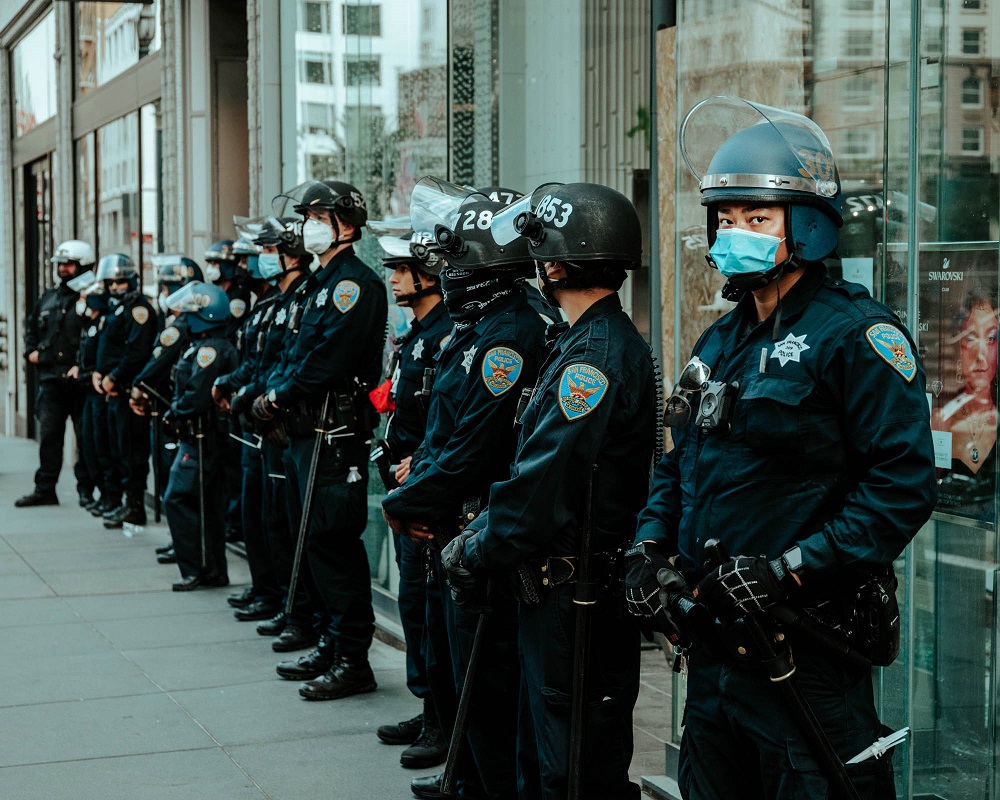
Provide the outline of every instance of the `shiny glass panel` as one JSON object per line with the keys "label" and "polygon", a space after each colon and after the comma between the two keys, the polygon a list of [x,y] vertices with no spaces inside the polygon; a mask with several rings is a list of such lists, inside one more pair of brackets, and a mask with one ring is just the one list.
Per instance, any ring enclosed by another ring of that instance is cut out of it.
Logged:
{"label": "shiny glass panel", "polygon": [[161,45],[160,14],[160,0],[147,5],[125,2],[79,2],[74,4],[76,9],[76,89],[78,97],[85,95],[88,91],[104,84],[139,62],[141,58],[159,50]]}
{"label": "shiny glass panel", "polygon": [[142,106],[139,112],[141,196],[140,203],[141,222],[142,268],[143,284],[149,291],[156,291],[151,258],[154,254],[163,252],[163,197],[161,189],[162,183],[162,119],[160,113],[160,102]]}
{"label": "shiny glass panel", "polygon": [[12,75],[14,102],[13,132],[15,137],[22,136],[56,114],[55,15],[50,10],[36,26],[12,48]]}
{"label": "shiny glass panel", "polygon": [[138,113],[134,112],[97,129],[98,173],[98,240],[101,255],[120,252],[131,256],[138,266],[141,262],[139,204],[139,158]]}
{"label": "shiny glass panel", "polygon": [[78,140],[75,145],[77,172],[76,195],[76,237],[96,246],[97,239],[96,222],[96,185],[95,134],[91,133]]}

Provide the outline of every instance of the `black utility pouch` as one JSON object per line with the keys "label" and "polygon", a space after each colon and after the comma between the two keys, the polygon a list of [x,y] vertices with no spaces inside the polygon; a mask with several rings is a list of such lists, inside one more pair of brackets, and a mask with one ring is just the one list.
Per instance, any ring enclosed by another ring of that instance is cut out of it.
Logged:
{"label": "black utility pouch", "polygon": [[872,577],[858,589],[854,607],[852,646],[869,659],[873,666],[883,667],[891,665],[900,653],[900,616],[896,593],[898,583],[891,564],[885,571]]}

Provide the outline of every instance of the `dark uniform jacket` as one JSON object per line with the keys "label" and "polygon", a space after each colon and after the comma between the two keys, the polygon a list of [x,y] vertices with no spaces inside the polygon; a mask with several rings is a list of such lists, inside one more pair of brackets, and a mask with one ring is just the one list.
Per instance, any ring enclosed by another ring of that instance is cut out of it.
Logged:
{"label": "dark uniform jacket", "polygon": [[[705,539],[718,537],[730,555],[765,555],[774,559],[798,543],[802,554],[804,587],[820,592],[825,581],[882,568],[896,558],[930,515],[937,491],[924,373],[915,356],[913,343],[895,315],[858,285],[828,278],[822,265],[809,264],[806,273],[781,300],[781,326],[775,338],[773,317],[754,326],[741,338],[747,319],[757,320],[751,295],[704,333],[693,351],[712,369],[712,380],[739,384],[731,432],[695,428],[695,413],[685,428],[673,430],[675,447],[657,466],[649,504],[640,517],[636,539],[662,541],[666,554],[680,553],[679,566],[690,578],[701,576]],[[699,399],[697,392],[691,399],[696,411]]]}
{"label": "dark uniform jacket", "polygon": [[103,377],[112,376],[116,385],[116,391],[121,392],[129,390],[135,378],[150,358],[157,335],[155,312],[146,297],[140,291],[132,291],[120,300],[111,300],[112,307],[105,319],[104,329],[101,334],[98,350],[96,371]]}
{"label": "dark uniform jacket", "polygon": [[386,428],[385,437],[396,460],[412,455],[423,441],[427,420],[426,416],[429,405],[421,409],[417,394],[423,389],[425,369],[435,369],[435,358],[448,342],[453,326],[444,303],[440,302],[421,319],[414,319],[408,332],[399,340],[398,366],[389,377],[393,379],[392,391],[395,407]]}
{"label": "dark uniform jacket", "polygon": [[231,317],[227,324],[226,333],[233,342],[244,322],[252,300],[252,291],[241,281],[233,281],[225,293],[229,299],[229,308]]}
{"label": "dark uniform jacket", "polygon": [[194,419],[215,411],[211,395],[212,385],[220,374],[230,372],[237,364],[237,352],[224,330],[208,332],[192,339],[189,345],[177,363],[175,390],[170,410],[171,424],[176,426],[181,422]]}
{"label": "dark uniform jacket", "polygon": [[43,293],[26,321],[24,355],[26,359],[34,351],[38,351],[38,374],[41,381],[60,379],[75,364],[84,318],[77,314],[75,306],[80,294],[68,288],[64,283]]}
{"label": "dark uniform jacket", "polygon": [[657,426],[656,378],[650,349],[622,308],[617,293],[598,300],[558,339],[543,368],[532,398],[522,416],[517,453],[508,479],[492,485],[487,510],[469,528],[480,533],[466,544],[466,561],[472,571],[515,566],[532,556],[577,556],[579,534],[593,465],[597,465],[594,501],[594,550],[614,549],[630,543],[638,514],[645,504]]}
{"label": "dark uniform jacket", "polygon": [[103,327],[106,314],[102,313],[94,320],[84,319],[84,325],[81,332],[76,364],[79,369],[79,382],[87,394],[94,394],[91,377],[96,368],[99,337]]}
{"label": "dark uniform jacket", "polygon": [[522,291],[512,295],[509,302],[471,326],[455,331],[443,350],[436,356],[437,369],[424,442],[414,455],[410,474],[405,483],[383,500],[383,506],[392,516],[416,521],[456,523],[464,501],[476,500],[485,505],[491,483],[507,476],[517,440],[513,423],[522,388],[532,387],[544,356],[544,323],[528,303]]}
{"label": "dark uniform jacket", "polygon": [[381,369],[388,306],[385,287],[379,277],[354,254],[353,248],[348,247],[305,281],[296,292],[297,311],[289,321],[281,361],[268,380],[268,390],[279,407],[286,408],[295,400],[319,408],[327,391],[355,391],[358,385],[370,388],[377,383]]}
{"label": "dark uniform jacket", "polygon": [[150,359],[136,377],[134,383],[149,386],[164,397],[169,397],[172,392],[172,373],[182,353],[187,349],[190,339],[190,335],[185,317],[181,314],[174,317],[168,317],[165,328],[160,333]]}
{"label": "dark uniform jacket", "polygon": [[243,318],[243,323],[237,332],[235,345],[239,363],[232,372],[220,375],[216,382],[223,394],[230,394],[250,382],[256,370],[264,337],[263,333],[268,320],[273,316],[275,304],[279,302],[281,295],[276,289],[270,289]]}

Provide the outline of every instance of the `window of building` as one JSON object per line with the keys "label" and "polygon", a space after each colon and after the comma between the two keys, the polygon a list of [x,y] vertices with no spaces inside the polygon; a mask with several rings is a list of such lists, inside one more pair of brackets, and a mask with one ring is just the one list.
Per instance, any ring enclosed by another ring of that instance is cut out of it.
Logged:
{"label": "window of building", "polygon": [[333,84],[331,59],[328,55],[320,53],[305,53],[300,55],[300,80],[305,83],[318,84]]}
{"label": "window of building", "polygon": [[983,6],[981,0],[963,0],[963,10],[981,10]]}
{"label": "window of building", "polygon": [[344,82],[346,86],[376,86],[381,85],[381,60],[379,56],[368,56],[364,57],[346,56],[344,63]]}
{"label": "window of building", "polygon": [[978,55],[982,53],[984,31],[981,29],[962,29],[962,53],[969,55]]}
{"label": "window of building", "polygon": [[845,108],[868,108],[872,106],[875,98],[875,82],[869,75],[854,75],[846,78],[843,83],[843,103]]}
{"label": "window of building", "polygon": [[337,176],[342,175],[344,170],[344,158],[342,154],[338,153],[308,153],[308,178],[322,180]]}
{"label": "window of building", "polygon": [[984,135],[984,130],[980,127],[962,127],[961,153],[967,155],[979,155],[983,153]]}
{"label": "window of building", "polygon": [[55,16],[50,10],[38,24],[14,46],[12,56],[12,76],[14,99],[14,137],[20,137],[56,114]]}
{"label": "window of building", "polygon": [[381,36],[381,5],[344,5],[343,10],[343,29],[345,35],[372,36]]}
{"label": "window of building", "polygon": [[847,0],[846,7],[847,11],[852,11],[869,12],[873,11],[873,0]]}
{"label": "window of building", "polygon": [[845,56],[855,58],[871,58],[874,52],[873,39],[873,32],[869,30],[847,30],[845,36]]}
{"label": "window of building", "polygon": [[161,45],[160,0],[145,4],[126,2],[76,2],[76,80],[78,96],[109,81],[137,63],[146,56],[159,50]]}
{"label": "window of building", "polygon": [[971,76],[963,79],[962,83],[961,98],[961,103],[963,108],[982,108],[984,101],[984,84],[981,78]]}
{"label": "window of building", "polygon": [[940,153],[942,142],[942,133],[940,120],[936,117],[932,117],[924,120],[921,124],[920,137],[920,147],[922,152],[933,153]]}
{"label": "window of building", "polygon": [[301,113],[302,127],[306,133],[317,134],[323,133],[331,135],[334,128],[334,106],[328,103],[305,101],[302,105]]}
{"label": "window of building", "polygon": [[876,137],[874,131],[866,129],[855,129],[844,132],[842,155],[846,158],[870,158],[875,156],[875,145]]}
{"label": "window of building", "polygon": [[329,0],[303,0],[299,7],[299,31],[314,33],[329,33],[331,28],[330,20],[331,16],[331,9]]}

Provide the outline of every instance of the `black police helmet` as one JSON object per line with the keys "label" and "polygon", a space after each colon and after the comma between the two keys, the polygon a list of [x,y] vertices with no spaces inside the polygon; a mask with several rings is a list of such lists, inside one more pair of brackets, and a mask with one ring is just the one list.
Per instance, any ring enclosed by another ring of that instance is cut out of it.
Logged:
{"label": "black police helmet", "polygon": [[368,216],[366,203],[362,193],[354,186],[343,181],[325,180],[310,182],[304,185],[299,202],[292,207],[295,212],[304,215],[307,210],[327,210],[336,214],[338,218],[360,230],[367,223]]}
{"label": "black police helmet", "polygon": [[135,290],[138,285],[138,271],[134,262],[130,256],[122,253],[114,253],[102,257],[98,263],[96,281],[127,281],[130,289]]}
{"label": "black police helmet", "polygon": [[194,281],[204,281],[204,276],[201,267],[192,259],[181,255],[167,256],[154,256],[153,261],[156,272],[156,280],[159,285],[167,285],[175,289]]}
{"label": "black police helmet", "polygon": [[295,256],[300,256],[310,260],[313,256],[305,249],[302,234],[302,220],[294,217],[279,218],[270,216],[263,220],[257,233],[252,241],[255,246],[275,246],[282,255]]}
{"label": "black police helmet", "polygon": [[502,204],[477,193],[463,202],[458,210],[453,229],[442,224],[436,225],[434,235],[437,246],[442,250],[448,265],[472,269],[488,267],[498,267],[526,265],[526,274],[533,274],[532,258],[528,251],[528,241],[520,237],[506,244],[498,244],[492,235],[490,228],[494,214],[504,208]]}

